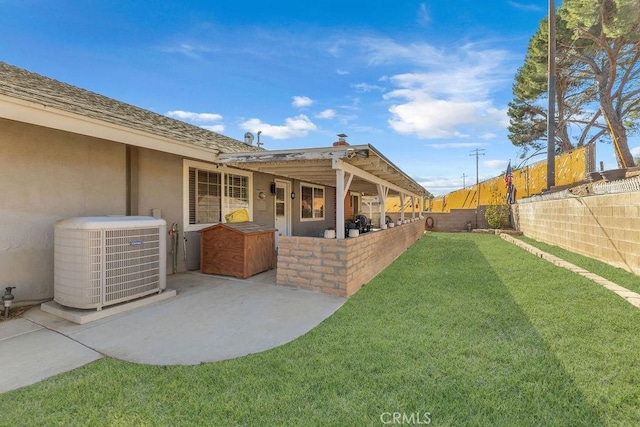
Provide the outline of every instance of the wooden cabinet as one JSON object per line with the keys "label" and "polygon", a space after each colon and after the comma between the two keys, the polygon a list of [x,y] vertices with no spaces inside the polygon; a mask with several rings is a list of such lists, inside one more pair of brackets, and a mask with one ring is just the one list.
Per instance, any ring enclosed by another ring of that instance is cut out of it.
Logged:
{"label": "wooden cabinet", "polygon": [[275,235],[276,229],[267,227],[251,222],[242,222],[240,223],[222,223],[201,230],[201,269],[202,273],[232,276],[245,279],[261,272],[275,268]]}

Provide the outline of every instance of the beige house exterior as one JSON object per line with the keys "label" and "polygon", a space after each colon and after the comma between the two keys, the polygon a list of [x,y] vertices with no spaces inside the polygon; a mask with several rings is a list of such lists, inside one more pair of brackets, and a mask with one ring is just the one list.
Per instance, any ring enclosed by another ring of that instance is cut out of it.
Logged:
{"label": "beige house exterior", "polygon": [[[15,295],[18,302],[46,300],[53,297],[53,224],[59,219],[69,217],[115,215],[155,215],[165,219],[169,229],[174,223],[180,234],[176,266],[168,259],[168,274],[198,268],[199,251],[198,230],[219,221],[240,203],[247,208],[251,220],[272,227],[276,224],[277,201],[273,191],[275,184],[299,195],[282,201],[287,215],[286,236],[319,237],[325,229],[344,224],[344,210],[335,200],[349,192],[393,191],[415,197],[426,195],[426,191],[370,146],[355,146],[364,157],[351,159],[352,148],[307,150],[313,155],[300,159],[267,159],[265,150],[219,134],[99,95],[4,63],[0,63],[0,207],[0,286],[16,286]],[[322,197],[322,217],[304,218],[300,199],[310,189]],[[196,201],[202,199],[195,181],[218,192],[218,206],[206,213]],[[346,174],[348,182],[336,183]],[[249,159],[254,155],[260,157],[254,162]],[[315,175],[302,173],[311,170]]]}

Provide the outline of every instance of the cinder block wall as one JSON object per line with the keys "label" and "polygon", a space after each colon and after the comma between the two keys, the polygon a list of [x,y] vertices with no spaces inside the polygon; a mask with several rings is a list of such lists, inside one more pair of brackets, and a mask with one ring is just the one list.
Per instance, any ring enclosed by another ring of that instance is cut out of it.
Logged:
{"label": "cinder block wall", "polygon": [[526,236],[547,243],[562,247],[577,253],[597,259],[640,275],[640,192],[589,196],[554,200],[519,203],[514,206],[515,210],[514,214],[517,227]]}
{"label": "cinder block wall", "polygon": [[467,222],[471,222],[473,228],[489,228],[485,216],[485,206],[480,206],[478,209],[476,215],[476,209],[453,209],[449,212],[429,212],[423,213],[428,220],[429,217],[433,219],[433,227],[431,228],[427,227],[427,230],[432,231],[448,232],[467,231]]}
{"label": "cinder block wall", "polygon": [[289,237],[283,236],[279,238],[277,268],[277,284],[308,289],[345,297],[352,295],[387,266],[423,235],[425,224],[424,219],[389,229],[362,234],[358,237],[341,240],[305,237]]}

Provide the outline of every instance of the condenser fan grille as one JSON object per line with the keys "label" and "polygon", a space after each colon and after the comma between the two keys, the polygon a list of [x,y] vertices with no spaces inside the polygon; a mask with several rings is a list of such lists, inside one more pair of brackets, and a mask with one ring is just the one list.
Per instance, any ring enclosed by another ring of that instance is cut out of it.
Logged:
{"label": "condenser fan grille", "polygon": [[105,302],[116,302],[128,299],[132,296],[157,289],[159,285],[159,269],[160,253],[159,228],[149,229],[106,230],[105,238]]}

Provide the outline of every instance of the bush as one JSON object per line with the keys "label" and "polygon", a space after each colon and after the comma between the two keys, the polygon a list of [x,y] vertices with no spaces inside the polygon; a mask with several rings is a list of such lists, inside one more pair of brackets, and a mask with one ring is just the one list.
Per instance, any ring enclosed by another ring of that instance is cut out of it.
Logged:
{"label": "bush", "polygon": [[490,205],[486,207],[485,217],[490,228],[494,228],[501,229],[510,227],[510,206],[505,204],[506,205]]}

